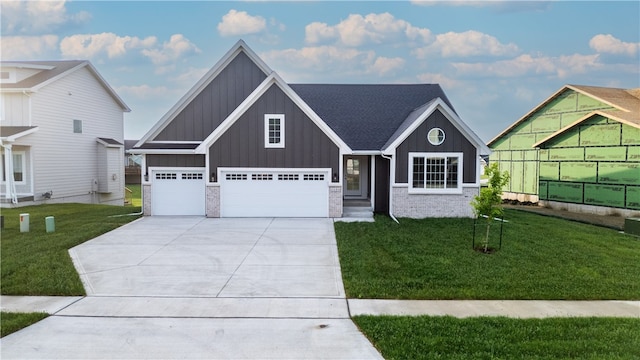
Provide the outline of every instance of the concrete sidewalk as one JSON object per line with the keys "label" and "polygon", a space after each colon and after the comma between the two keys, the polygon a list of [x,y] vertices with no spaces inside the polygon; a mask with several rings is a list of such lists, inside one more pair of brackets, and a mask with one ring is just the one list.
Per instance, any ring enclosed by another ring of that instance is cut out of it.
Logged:
{"label": "concrete sidewalk", "polygon": [[[451,316],[460,318],[484,316],[499,316],[519,318],[574,317],[619,317],[640,318],[640,301],[618,301],[614,300],[596,301],[534,300],[391,300],[369,299],[327,299],[227,298],[148,298],[140,297],[130,298],[108,297],[36,297],[0,296],[1,311],[22,312],[42,312],[63,316],[137,317],[218,317],[249,318],[264,317],[263,309],[268,308],[270,317],[287,318],[342,318],[347,313],[352,316],[363,315],[426,316]],[[313,314],[308,309],[316,309]]]}
{"label": "concrete sidewalk", "polygon": [[53,315],[0,340],[0,358],[5,359],[105,359],[166,358],[201,359],[383,359],[350,319],[359,314],[420,315],[545,317],[550,316],[613,316],[640,317],[640,301],[579,302],[549,301],[411,301],[346,299],[339,263],[333,223],[330,219],[207,219],[199,217],[147,217],[135,221],[69,250],[88,295],[84,297],[0,297],[2,311],[43,311]]}
{"label": "concrete sidewalk", "polygon": [[[147,217],[135,221],[72,249],[70,253],[89,296],[82,298],[54,298],[50,305],[45,298],[25,299],[35,308],[54,312],[52,316],[0,340],[2,359],[106,359],[167,358],[196,359],[383,359],[350,319],[342,280],[332,219],[208,219],[200,217]],[[2,308],[20,309],[21,298],[2,298]]]}

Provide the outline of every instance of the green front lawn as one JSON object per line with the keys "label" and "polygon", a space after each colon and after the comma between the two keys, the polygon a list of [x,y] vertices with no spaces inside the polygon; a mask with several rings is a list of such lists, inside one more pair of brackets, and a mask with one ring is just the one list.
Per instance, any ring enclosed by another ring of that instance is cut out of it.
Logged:
{"label": "green front lawn", "polygon": [[512,319],[500,317],[483,317],[460,319],[449,317],[426,317],[357,316],[352,318],[386,359],[561,359],[640,359],[640,319],[608,318],[560,318],[538,319]]}
{"label": "green front lawn", "polygon": [[335,223],[343,279],[347,296],[353,298],[428,299],[601,299],[640,300],[640,241],[636,238],[610,229],[514,210],[506,210],[506,218],[509,222],[505,224],[502,250],[490,255],[472,250],[473,219],[427,219],[421,220],[401,219],[399,225],[387,217],[377,215],[375,223]]}
{"label": "green front lawn", "polygon": [[[116,228],[139,217],[137,216],[110,217],[113,215],[139,212],[140,208],[117,206],[81,204],[47,204],[11,209],[2,209],[5,225],[0,234],[0,268],[1,272],[0,293],[4,295],[56,295],[65,296],[84,295],[85,291],[68,253],[68,249]],[[30,213],[30,232],[21,234],[19,226],[19,217],[21,213]],[[49,234],[45,230],[45,220],[46,216],[55,216],[55,232]]]}
{"label": "green front lawn", "polygon": [[45,313],[22,313],[4,312],[0,312],[0,337],[3,337],[14,332],[31,325],[49,316]]}

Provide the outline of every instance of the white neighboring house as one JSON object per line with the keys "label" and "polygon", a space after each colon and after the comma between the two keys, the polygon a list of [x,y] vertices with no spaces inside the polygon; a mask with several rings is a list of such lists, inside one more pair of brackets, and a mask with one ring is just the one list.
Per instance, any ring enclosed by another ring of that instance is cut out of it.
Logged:
{"label": "white neighboring house", "polygon": [[0,61],[0,141],[2,153],[1,180],[1,207],[21,206],[49,202],[103,203],[117,205],[124,205],[124,113],[131,111],[89,61],[74,60],[70,61]]}

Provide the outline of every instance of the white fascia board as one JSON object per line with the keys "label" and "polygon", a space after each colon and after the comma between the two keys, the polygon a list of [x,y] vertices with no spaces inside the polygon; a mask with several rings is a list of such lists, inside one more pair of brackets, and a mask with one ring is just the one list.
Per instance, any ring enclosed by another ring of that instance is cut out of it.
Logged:
{"label": "white fascia board", "polygon": [[447,117],[452,124],[474,145],[478,151],[480,155],[488,155],[492,152],[487,145],[482,140],[465,122],[461,120],[455,112],[443,101],[439,99],[438,106],[445,117]]}
{"label": "white fascia board", "polygon": [[443,102],[439,98],[433,101],[430,106],[426,108],[422,114],[418,117],[416,119],[411,125],[390,144],[386,147],[382,149],[382,154],[392,156],[390,155],[395,155],[396,148],[411,134],[434,112],[438,104],[438,101]]}
{"label": "white fascia board", "polygon": [[16,134],[2,138],[3,141],[10,142],[14,142],[18,139],[22,137],[26,136],[35,132],[39,129],[38,127],[34,127],[32,128],[31,128]]}
{"label": "white fascia board", "polygon": [[280,77],[277,73],[273,72],[226,118],[195,150],[196,154],[205,154],[210,146],[216,141],[245,113],[271,86],[275,84],[327,135],[339,148],[342,153],[351,153],[352,151],[340,137],[332,131],[324,121],[295,93]]}
{"label": "white fascia board", "polygon": [[55,68],[55,66],[45,65],[32,64],[19,62],[1,62],[0,64],[0,68],[8,68],[12,67],[19,68],[31,69],[40,70],[51,70]]}
{"label": "white fascia board", "polygon": [[185,108],[190,104],[192,100],[210,84],[231,62],[242,50],[267,76],[273,72],[246,44],[243,40],[239,40],[206,74],[202,76],[198,82],[153,126],[140,140],[135,146],[140,146],[159,133]]}
{"label": "white fascia board", "polygon": [[427,107],[423,113],[400,135],[389,145],[386,148],[382,149],[382,153],[386,155],[391,155],[395,153],[395,149],[411,134],[436,110],[439,110],[454,126],[460,132],[479,150],[480,154],[486,155],[491,153],[491,151],[487,146],[458,116],[441,98],[437,98],[431,105]]}
{"label": "white fascia board", "polygon": [[240,117],[256,100],[266,92],[266,90],[275,82],[273,74],[265,79],[235,110],[206,138],[202,142],[195,150],[195,154],[205,154],[210,146],[226,132]]}
{"label": "white fascia board", "polygon": [[302,100],[299,96],[278,74],[274,72],[273,75],[276,80],[276,83],[285,93],[328,137],[344,152],[353,152],[353,151],[311,108],[307,103]]}
{"label": "white fascia board", "polygon": [[381,155],[383,151],[379,150],[355,150],[348,154],[344,154],[347,155]]}
{"label": "white fascia board", "polygon": [[193,149],[131,149],[127,152],[134,155],[155,154],[183,154],[192,155],[195,153]]}

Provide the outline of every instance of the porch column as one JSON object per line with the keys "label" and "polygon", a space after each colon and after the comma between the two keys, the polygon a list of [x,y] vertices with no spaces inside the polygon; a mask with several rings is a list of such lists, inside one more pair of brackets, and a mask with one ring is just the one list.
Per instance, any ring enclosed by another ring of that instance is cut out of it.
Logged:
{"label": "porch column", "polygon": [[4,164],[5,174],[5,187],[6,191],[5,195],[6,199],[11,199],[12,204],[17,204],[17,192],[15,186],[14,173],[13,168],[13,164],[12,145],[10,144],[2,143],[1,145],[5,150]]}

